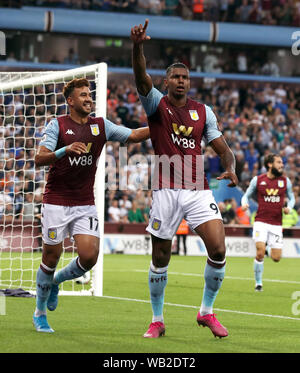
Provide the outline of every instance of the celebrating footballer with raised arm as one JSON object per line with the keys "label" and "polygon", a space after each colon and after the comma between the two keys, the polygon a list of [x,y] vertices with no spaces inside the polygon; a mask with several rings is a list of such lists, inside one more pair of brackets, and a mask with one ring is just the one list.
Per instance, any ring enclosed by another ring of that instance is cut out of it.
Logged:
{"label": "celebrating footballer with raised arm", "polygon": [[[149,288],[153,317],[148,329],[143,336],[147,338],[156,338],[165,334],[165,327],[163,313],[165,288],[167,284],[167,272],[171,254],[171,247],[172,239],[183,217],[192,229],[202,238],[206,246],[208,255],[204,276],[205,283],[201,306],[196,319],[199,325],[209,327],[214,336],[225,337],[229,334],[227,330],[218,320],[213,312],[213,305],[224,278],[225,268],[225,236],[222,218],[207,181],[204,173],[197,170],[203,161],[201,142],[203,137],[220,157],[224,171],[217,179],[230,179],[229,188],[237,185],[238,181],[235,171],[235,158],[218,127],[216,117],[210,108],[187,97],[190,87],[189,69],[183,63],[175,63],[167,68],[164,83],[168,92],[165,96],[154,87],[150,76],[146,71],[146,60],[143,50],[143,44],[151,37],[147,35],[148,19],[144,25],[135,26],[131,29],[132,51],[132,61],[136,84],[140,99],[147,114],[150,131],[150,136],[155,153],[164,164],[169,159],[169,173],[163,171],[165,164],[157,168],[157,184],[153,188],[153,200],[149,222],[146,230],[151,233],[152,245],[152,258],[149,271]],[[187,164],[187,169],[182,165]]]}
{"label": "celebrating footballer with raised arm", "polygon": [[[270,248],[270,255],[273,261],[279,262],[281,258],[283,245],[282,218],[282,213],[288,214],[295,204],[295,198],[292,189],[290,178],[283,176],[284,166],[281,156],[274,154],[270,154],[265,157],[264,164],[267,171],[266,173],[254,177],[251,181],[249,186],[241,200],[242,209],[246,211],[249,207],[249,198],[253,195],[257,195],[258,207],[253,228],[253,237],[256,247],[256,255],[254,262],[255,291],[263,291],[263,284],[262,280],[264,267],[264,259],[266,247]],[[289,199],[288,205],[284,207],[284,201],[286,193]]]}
{"label": "celebrating footballer with raised arm", "polygon": [[[49,325],[47,319],[47,307],[51,312],[57,308],[58,300],[59,284],[65,281],[80,277],[95,265],[98,257],[99,245],[98,219],[94,199],[93,189],[98,158],[106,141],[131,142],[140,142],[149,138],[149,131],[148,127],[132,130],[123,126],[117,125],[101,117],[94,117],[90,116],[93,104],[88,79],[82,78],[73,80],[64,85],[63,93],[68,105],[70,114],[53,119],[46,125],[45,134],[40,144],[35,157],[35,166],[51,165],[43,197],[42,214],[43,253],[41,263],[37,273],[36,282],[37,291],[36,296],[36,307],[33,317],[33,322],[37,331],[50,333],[54,331]],[[55,273],[63,248],[63,241],[68,236],[74,239],[78,253],[78,257],[71,261],[66,267]]]}

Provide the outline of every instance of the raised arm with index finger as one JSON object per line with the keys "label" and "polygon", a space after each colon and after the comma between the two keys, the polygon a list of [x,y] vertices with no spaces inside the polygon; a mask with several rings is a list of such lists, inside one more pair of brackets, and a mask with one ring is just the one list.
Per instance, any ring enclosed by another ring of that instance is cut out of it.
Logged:
{"label": "raised arm with index finger", "polygon": [[142,25],[131,27],[131,35],[130,37],[133,43],[132,54],[132,64],[135,77],[136,85],[138,92],[144,96],[146,96],[150,91],[152,87],[152,80],[150,76],[146,71],[146,59],[144,55],[143,46],[144,41],[150,40],[150,36],[147,35],[146,32],[149,22],[147,18],[143,27]]}

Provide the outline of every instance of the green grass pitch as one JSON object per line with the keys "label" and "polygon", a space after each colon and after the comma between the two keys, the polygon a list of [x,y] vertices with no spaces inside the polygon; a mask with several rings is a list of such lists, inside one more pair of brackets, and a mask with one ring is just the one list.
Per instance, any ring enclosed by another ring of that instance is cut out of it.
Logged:
{"label": "green grass pitch", "polygon": [[[201,302],[204,281],[203,276],[206,257],[172,257],[169,267],[168,284],[166,289],[164,314],[167,334],[162,338],[151,340],[142,337],[151,320],[152,313],[149,301],[148,278],[150,256],[104,255],[104,297],[76,296],[60,296],[58,310],[48,313],[48,322],[56,332],[52,334],[37,333],[32,325],[32,315],[35,305],[35,298],[18,298],[6,297],[6,315],[0,315],[0,349],[2,353],[61,353],[186,353],[296,353],[300,351],[299,329],[300,325],[300,309],[295,294],[300,298],[299,259],[284,259],[279,263],[272,262],[269,258],[265,258],[264,283],[264,290],[261,294],[254,291],[253,268],[253,258],[227,258],[226,275],[223,285],[216,300],[214,310],[222,324],[228,328],[229,336],[223,339],[214,338],[209,329],[197,326],[196,315]],[[5,263],[2,257],[0,263]]]}

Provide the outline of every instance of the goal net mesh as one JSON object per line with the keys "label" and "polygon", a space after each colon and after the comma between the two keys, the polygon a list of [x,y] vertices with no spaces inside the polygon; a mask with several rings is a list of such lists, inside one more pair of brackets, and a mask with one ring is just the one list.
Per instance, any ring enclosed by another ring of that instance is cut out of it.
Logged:
{"label": "goal net mesh", "polygon": [[[62,91],[64,84],[76,77],[86,77],[89,81],[95,109],[92,115],[96,114],[97,107],[96,103],[99,68],[97,64],[85,69],[80,68],[63,72],[12,72],[0,73],[0,288],[21,288],[28,291],[35,291],[36,273],[42,259],[41,208],[43,191],[47,179],[48,167],[35,168],[34,161],[35,153],[43,136],[45,124],[55,117],[67,114],[68,110]],[[68,292],[78,292],[89,295],[93,293],[93,279],[84,285],[71,281],[62,284],[61,290]],[[71,239],[65,239],[64,244],[64,249],[57,269],[64,267],[77,255],[76,248]]]}

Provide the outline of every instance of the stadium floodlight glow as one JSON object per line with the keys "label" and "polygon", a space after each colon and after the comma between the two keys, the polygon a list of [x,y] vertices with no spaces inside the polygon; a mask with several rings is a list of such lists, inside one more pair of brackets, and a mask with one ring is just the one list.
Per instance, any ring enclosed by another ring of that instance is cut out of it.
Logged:
{"label": "stadium floodlight glow", "polygon": [[[92,95],[95,109],[92,115],[106,117],[107,83],[107,63],[101,63],[63,71],[25,72],[0,72],[0,103],[5,111],[0,120],[5,125],[1,127],[0,140],[4,145],[0,150],[0,169],[4,170],[6,183],[0,192],[0,269],[1,267],[0,287],[13,288],[23,288],[35,294],[35,286],[36,272],[41,261],[41,254],[37,245],[41,232],[40,220],[32,213],[28,216],[23,210],[23,214],[18,210],[19,206],[26,206],[30,211],[30,205],[35,210],[38,197],[37,189],[40,194],[44,186],[48,167],[34,168],[34,161],[35,151],[42,136],[45,122],[57,116],[67,114],[67,107],[62,91],[64,84],[74,78],[85,77],[90,81]],[[94,187],[95,201],[99,218],[100,240],[99,255],[98,260],[92,271],[92,278],[89,285],[77,285],[75,281],[67,281],[61,285],[60,295],[88,295],[103,296],[103,253],[104,231],[105,155],[105,145],[99,158]],[[77,255],[75,246],[70,240],[66,240],[58,268],[65,265]],[[33,191],[28,190],[28,183],[33,184]],[[13,191],[13,197],[9,191],[10,187]]]}

